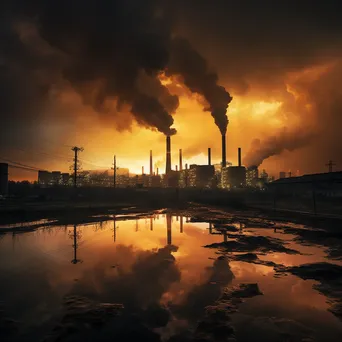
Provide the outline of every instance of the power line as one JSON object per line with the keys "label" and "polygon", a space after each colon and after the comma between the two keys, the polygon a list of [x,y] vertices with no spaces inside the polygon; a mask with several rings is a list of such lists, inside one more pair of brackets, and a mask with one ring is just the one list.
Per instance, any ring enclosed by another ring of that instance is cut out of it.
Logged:
{"label": "power line", "polygon": [[8,167],[11,168],[15,168],[27,171],[35,172],[35,173],[39,171],[35,169],[29,169],[31,168],[24,167],[13,165],[8,164]]}
{"label": "power line", "polygon": [[105,165],[99,166],[101,165],[94,164],[88,161],[83,159],[79,159],[79,161],[87,165],[90,165],[95,167],[105,169],[103,170],[108,170],[108,167],[104,166]]}
{"label": "power line", "polygon": [[14,166],[18,166],[28,168],[36,171],[43,170],[41,171],[46,171],[46,170],[38,168],[37,167],[25,164],[13,161],[6,158],[0,157],[0,159],[10,164],[14,164]]}
{"label": "power line", "polygon": [[23,152],[27,153],[31,153],[39,155],[49,156],[53,158],[58,159],[65,160],[69,162],[72,161],[72,157],[70,156],[65,156],[55,155],[50,153],[34,150],[29,150],[21,148],[14,147],[13,149]]}

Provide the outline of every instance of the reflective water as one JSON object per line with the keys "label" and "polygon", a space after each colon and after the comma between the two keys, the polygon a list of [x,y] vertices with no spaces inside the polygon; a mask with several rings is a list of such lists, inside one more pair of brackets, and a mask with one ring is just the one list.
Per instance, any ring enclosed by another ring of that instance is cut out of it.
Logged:
{"label": "reflective water", "polygon": [[[204,222],[193,223],[186,217],[161,214],[149,218],[125,219],[124,215],[116,216],[106,221],[93,224],[65,226],[51,226],[20,234],[8,233],[0,236],[0,338],[11,341],[36,341],[44,339],[48,341],[83,341],[90,340],[90,332],[84,335],[71,325],[70,318],[66,319],[65,298],[72,295],[84,298],[81,307],[85,307],[87,302],[123,304],[123,316],[129,315],[129,325],[142,325],[156,334],[147,336],[139,330],[138,336],[146,336],[140,340],[153,341],[163,340],[187,341],[205,315],[205,307],[217,305],[225,288],[245,283],[257,283],[262,295],[248,298],[238,305],[230,317],[237,341],[252,341],[256,336],[263,341],[339,341],[342,336],[342,322],[328,310],[331,304],[326,297],[312,287],[318,282],[314,280],[304,280],[294,275],[277,273],[273,265],[237,261],[232,256],[242,254],[241,250],[234,252],[220,248],[206,248],[202,246],[240,240],[242,236],[249,237],[262,236],[271,238],[302,254],[297,254],[275,251],[257,253],[260,261],[286,266],[297,266],[303,264],[327,261],[325,249],[317,244],[306,245],[297,241],[295,234],[285,233],[283,229],[253,228],[237,223],[231,228],[232,232],[218,230],[211,224]],[[96,327],[95,337],[100,341],[112,341],[115,334],[112,322],[112,330]],[[92,325],[88,323],[81,328],[87,330]],[[208,340],[220,340],[216,335],[215,339],[209,334]],[[223,253],[227,258],[217,258]],[[248,252],[255,251],[248,246]]]}

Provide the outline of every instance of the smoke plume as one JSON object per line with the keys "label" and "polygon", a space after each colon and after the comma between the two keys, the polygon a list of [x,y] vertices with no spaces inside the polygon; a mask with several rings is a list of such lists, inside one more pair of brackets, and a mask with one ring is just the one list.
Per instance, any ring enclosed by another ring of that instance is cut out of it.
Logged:
{"label": "smoke plume", "polygon": [[281,153],[286,150],[293,151],[300,148],[305,146],[309,143],[315,135],[312,131],[307,132],[300,130],[294,131],[290,131],[286,128],[285,128],[277,134],[269,137],[263,140],[257,139],[253,139],[250,149],[244,158],[244,165],[248,167],[253,166],[260,166],[264,160],[272,156],[277,155]]}
{"label": "smoke plume", "polygon": [[227,110],[228,106],[232,99],[229,93],[222,86],[218,85],[218,75],[214,72],[210,71],[207,62],[191,45],[187,39],[177,37],[172,40],[172,49],[169,63],[167,69],[167,75],[181,75],[184,83],[191,91],[202,95],[207,102],[209,106],[205,111],[210,111],[222,135],[226,133],[228,123]]}

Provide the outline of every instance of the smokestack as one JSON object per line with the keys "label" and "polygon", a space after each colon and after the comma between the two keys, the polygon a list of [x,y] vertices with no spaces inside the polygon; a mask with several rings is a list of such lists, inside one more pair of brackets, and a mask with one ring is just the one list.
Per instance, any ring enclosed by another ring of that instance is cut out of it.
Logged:
{"label": "smokestack", "polygon": [[211,148],[208,148],[208,164],[210,167],[211,163]]}
{"label": "smokestack", "polygon": [[152,165],[153,159],[152,154],[152,150],[150,150],[150,174],[152,177],[153,173],[153,163]]}
{"label": "smokestack", "polygon": [[156,173],[157,177],[159,174],[159,168],[157,168]]}
{"label": "smokestack", "polygon": [[170,136],[167,136],[166,139],[166,169],[165,173],[167,174],[171,172],[171,140]]}
{"label": "smokestack", "polygon": [[178,165],[175,165],[175,170],[178,171]]}
{"label": "smokestack", "polygon": [[239,146],[238,151],[238,166],[241,167],[242,166],[241,159],[241,149]]}
{"label": "smokestack", "polygon": [[142,166],[142,175],[144,175],[144,166]]}
{"label": "smokestack", "polygon": [[222,136],[222,167],[226,167],[226,137],[224,133]]}
{"label": "smokestack", "polygon": [[179,169],[181,172],[183,168],[182,165],[182,149],[179,149]]}
{"label": "smokestack", "polygon": [[187,171],[188,168],[188,164],[186,162],[185,167]]}

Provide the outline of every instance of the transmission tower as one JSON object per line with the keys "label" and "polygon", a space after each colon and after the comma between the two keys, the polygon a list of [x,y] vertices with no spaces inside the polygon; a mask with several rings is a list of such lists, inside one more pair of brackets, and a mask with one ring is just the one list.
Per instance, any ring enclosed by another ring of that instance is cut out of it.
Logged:
{"label": "transmission tower", "polygon": [[81,147],[74,146],[71,150],[74,152],[74,163],[73,167],[74,175],[74,186],[76,189],[77,185],[77,172],[80,168],[78,158],[78,152],[82,152],[84,149]]}
{"label": "transmission tower", "polygon": [[337,166],[336,165],[332,160],[328,160],[330,161],[325,165],[328,167],[329,173],[333,172],[333,166]]}
{"label": "transmission tower", "polygon": [[114,154],[113,163],[113,167],[111,168],[114,172],[113,173],[113,187],[116,188],[116,182],[117,170],[120,168],[116,166],[116,157]]}

